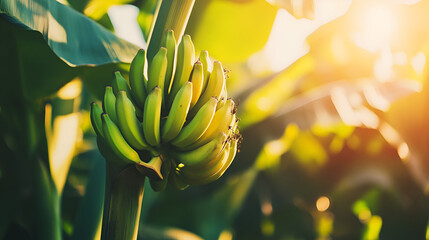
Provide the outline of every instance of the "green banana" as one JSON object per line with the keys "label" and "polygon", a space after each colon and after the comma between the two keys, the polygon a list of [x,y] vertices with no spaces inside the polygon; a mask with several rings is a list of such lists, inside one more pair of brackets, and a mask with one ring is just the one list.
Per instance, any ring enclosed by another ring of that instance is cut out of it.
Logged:
{"label": "green banana", "polygon": [[102,137],[103,138],[104,138],[104,134],[102,126],[101,114],[103,113],[102,109],[98,106],[98,104],[94,102],[91,103],[91,108],[90,117],[93,128],[97,135]]}
{"label": "green banana", "polygon": [[106,86],[103,102],[103,111],[108,114],[110,118],[113,122],[117,122],[115,106],[116,102],[116,98],[113,92],[113,90],[111,86]]}
{"label": "green banana", "polygon": [[160,49],[153,59],[149,67],[148,72],[148,77],[147,90],[148,94],[156,87],[158,87],[162,89],[164,89],[164,85],[167,67],[167,49],[163,47],[160,48]]}
{"label": "green banana", "polygon": [[126,91],[128,98],[132,98],[130,90],[128,83],[124,77],[123,77],[119,71],[117,71],[113,74],[115,74],[115,77],[112,82],[113,91],[115,95],[116,96],[117,96],[119,91]]}
{"label": "green banana", "polygon": [[210,76],[207,86],[205,90],[200,97],[198,101],[194,107],[190,112],[190,116],[192,117],[210,98],[215,97],[219,100],[220,95],[225,84],[225,79],[222,65],[219,61],[215,61],[213,66],[213,70]]}
{"label": "green banana", "polygon": [[147,96],[146,91],[147,80],[145,77],[144,73],[144,69],[146,61],[146,51],[142,49],[140,49],[135,57],[131,63],[129,73],[129,80],[131,88],[131,93],[138,107],[143,108],[144,106],[144,102]]}
{"label": "green banana", "polygon": [[160,142],[160,120],[162,100],[162,89],[159,87],[155,87],[149,94],[145,102],[144,112],[143,117],[143,130],[145,138],[148,144],[152,146],[159,146]]}
{"label": "green banana", "polygon": [[135,149],[141,150],[148,149],[148,146],[144,139],[142,129],[138,120],[135,112],[134,107],[131,101],[127,96],[125,91],[119,91],[116,100],[116,110],[118,125],[124,137],[129,144]]}
{"label": "green banana", "polygon": [[188,35],[184,35],[178,47],[177,59],[176,70],[169,97],[169,104],[174,100],[175,96],[182,86],[182,85],[188,81],[195,61],[195,49],[190,36]]}
{"label": "green banana", "polygon": [[225,144],[228,137],[226,134],[222,133],[216,138],[202,146],[191,151],[183,152],[177,152],[173,153],[175,159],[179,162],[183,164],[185,168],[198,168],[206,165],[210,161],[218,155],[223,149]]}
{"label": "green banana", "polygon": [[171,141],[171,145],[172,144],[177,147],[184,147],[191,144],[200,138],[204,133],[210,124],[212,120],[215,113],[216,107],[218,100],[213,97],[208,100],[205,105],[201,108],[193,119],[189,123],[189,124],[182,128],[178,136]]}
{"label": "green banana", "polygon": [[230,146],[230,142],[227,142],[223,150],[214,159],[210,159],[210,162],[215,164],[210,164],[210,166],[198,169],[198,171],[192,168],[188,168],[185,166],[180,169],[180,175],[185,183],[192,185],[200,185],[205,184],[201,182],[201,181],[210,177],[221,171],[227,162],[229,158],[229,154],[231,149]]}
{"label": "green banana", "polygon": [[134,162],[137,163],[141,161],[138,154],[126,141],[123,137],[119,129],[106,113],[101,114],[103,130],[105,137],[106,142],[117,156],[119,158],[126,163],[130,163]]}
{"label": "green banana", "polygon": [[165,77],[164,90],[164,96],[168,96],[169,93],[171,88],[172,81],[174,77],[175,68],[176,64],[176,40],[174,36],[174,31],[172,30],[168,30],[165,35],[164,42],[163,40],[162,46],[166,48],[167,50],[167,63],[168,61],[167,68]]}
{"label": "green banana", "polygon": [[177,94],[174,100],[167,119],[163,127],[162,132],[162,141],[167,142],[174,138],[178,135],[184,124],[189,110],[190,104],[193,94],[193,82],[187,82]]}
{"label": "green banana", "polygon": [[233,161],[235,157],[237,152],[238,146],[237,140],[235,140],[231,143],[230,148],[228,158],[219,171],[205,178],[201,179],[200,178],[199,185],[207,184],[216,180],[220,178],[225,172],[229,167]]}
{"label": "green banana", "polygon": [[207,129],[201,137],[196,141],[190,145],[184,147],[185,150],[197,148],[211,141],[222,133],[227,133],[229,136],[229,131],[235,123],[235,104],[232,99],[228,99],[226,103],[223,107],[216,111],[212,121]]}
{"label": "green banana", "polygon": [[209,79],[211,72],[210,73],[210,68],[212,64],[210,59],[209,56],[208,51],[205,50],[200,52],[199,61],[201,61],[203,65],[204,78],[202,90],[203,91],[206,89],[207,83]]}
{"label": "green banana", "polygon": [[199,61],[197,61],[194,65],[191,75],[190,80],[193,84],[193,91],[192,98],[191,102],[190,107],[191,108],[196,104],[202,92],[203,83],[204,81],[203,76],[204,72],[203,71],[203,66],[201,62]]}
{"label": "green banana", "polygon": [[238,132],[236,116],[236,106],[233,100],[228,98],[224,69],[221,63],[217,61],[212,62],[207,51],[200,51],[199,60],[195,62],[195,49],[190,35],[184,35],[179,43],[175,38],[173,30],[168,30],[163,37],[161,47],[155,56],[148,60],[144,49],[140,49],[131,63],[128,82],[117,70],[111,86],[106,87],[101,109],[96,103],[91,103],[91,122],[97,135],[97,145],[105,159],[121,166],[132,163],[139,172],[148,177],[152,188],[156,191],[164,190],[167,184],[177,189],[184,189],[190,185],[200,185],[214,181],[224,173],[234,159],[241,136]]}

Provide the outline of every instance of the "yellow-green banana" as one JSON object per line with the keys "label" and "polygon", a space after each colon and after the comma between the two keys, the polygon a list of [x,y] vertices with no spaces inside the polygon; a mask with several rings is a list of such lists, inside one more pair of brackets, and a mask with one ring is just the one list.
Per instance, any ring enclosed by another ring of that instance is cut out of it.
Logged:
{"label": "yellow-green banana", "polygon": [[199,185],[206,184],[214,181],[220,178],[225,172],[229,167],[233,161],[236,155],[237,151],[237,147],[238,145],[237,140],[231,141],[229,153],[228,157],[226,161],[223,165],[220,170],[213,174],[205,178],[199,179]]}
{"label": "yellow-green banana", "polygon": [[143,132],[140,123],[137,118],[134,107],[131,101],[127,96],[125,91],[119,91],[116,100],[116,111],[119,129],[121,130],[122,134],[128,143],[135,149],[141,150],[148,149],[148,146],[144,139]]}
{"label": "yellow-green banana", "polygon": [[190,108],[192,108],[197,102],[202,92],[203,82],[204,82],[203,75],[203,66],[201,62],[199,61],[197,61],[194,65],[191,75],[190,80],[193,84],[193,91],[191,103]]}
{"label": "yellow-green banana", "polygon": [[169,97],[169,101],[171,104],[175,96],[182,86],[182,85],[188,81],[195,61],[195,49],[190,36],[188,35],[184,35],[178,47],[177,59],[176,70]]}
{"label": "yellow-green banana", "polygon": [[152,146],[159,146],[160,142],[160,120],[162,100],[162,89],[159,87],[155,87],[149,94],[146,99],[145,104],[143,118],[143,128],[144,136],[148,144]]}
{"label": "yellow-green banana", "polygon": [[204,78],[203,84],[202,91],[204,91],[207,85],[207,83],[209,79],[211,73],[210,70],[212,64],[210,59],[209,56],[208,51],[205,50],[200,52],[199,61],[201,61],[203,65]]}
{"label": "yellow-green banana", "polygon": [[160,48],[160,49],[153,59],[149,67],[148,72],[148,77],[147,92],[150,93],[156,87],[160,87],[158,88],[164,89],[164,85],[167,67],[167,49],[163,47]]}
{"label": "yellow-green banana", "polygon": [[175,159],[179,162],[183,164],[185,168],[197,169],[204,166],[209,163],[212,159],[216,157],[220,154],[223,149],[225,144],[228,137],[226,134],[221,133],[218,137],[200,147],[190,151],[184,152],[176,152],[173,154]]}
{"label": "yellow-green banana", "polygon": [[175,39],[173,30],[169,30],[165,33],[165,37],[162,46],[166,48],[167,50],[167,61],[168,61],[166,73],[165,77],[164,90],[164,96],[168,96],[169,93],[171,88],[172,81],[174,77],[174,73],[176,64],[176,39]]}
{"label": "yellow-green banana", "polygon": [[219,98],[219,102],[217,106],[217,110],[218,110],[225,105],[225,104],[227,100],[227,91],[226,84],[224,84],[224,86]]}
{"label": "yellow-green banana", "polygon": [[90,117],[93,128],[97,135],[102,137],[103,138],[104,138],[104,134],[102,126],[101,114],[103,113],[102,109],[98,106],[98,104],[94,102],[91,103],[91,108]]}
{"label": "yellow-green banana", "polygon": [[113,90],[111,86],[106,86],[105,91],[103,102],[103,111],[108,114],[110,118],[113,122],[117,122],[115,106],[116,102],[116,98],[113,92]]}
{"label": "yellow-green banana", "polygon": [[108,114],[104,113],[101,116],[102,120],[103,130],[106,142],[117,156],[119,158],[125,162],[123,163],[130,163],[134,162],[137,163],[141,161],[138,154],[126,141],[123,137],[119,129],[113,121],[109,118]]}
{"label": "yellow-green banana", "polygon": [[211,141],[218,136],[223,132],[229,135],[229,131],[233,126],[235,122],[235,104],[232,99],[228,99],[226,103],[223,107],[216,111],[212,121],[207,129],[201,137],[196,141],[190,145],[187,146],[183,149],[194,149],[199,147]]}
{"label": "yellow-green banana", "polygon": [[144,71],[146,60],[146,51],[142,49],[140,49],[137,54],[134,58],[132,62],[131,62],[129,74],[129,80],[131,88],[131,93],[138,107],[143,108],[144,106],[144,102],[146,98],[147,94],[146,91],[147,79],[145,78]]}
{"label": "yellow-green banana", "polygon": [[218,101],[217,99],[213,97],[208,100],[189,123],[189,124],[182,128],[178,136],[171,141],[172,144],[177,147],[184,147],[191,144],[200,138],[204,133],[210,124],[213,118],[216,109],[216,105]]}
{"label": "yellow-green banana", "polygon": [[193,94],[193,82],[187,82],[180,90],[177,94],[174,100],[168,116],[162,130],[162,141],[167,142],[174,138],[178,135],[184,124],[189,110],[190,104]]}
{"label": "yellow-green banana", "polygon": [[205,90],[200,97],[193,109],[191,109],[190,114],[191,117],[200,109],[202,105],[204,105],[210,98],[215,97],[219,99],[221,93],[225,83],[225,79],[222,65],[219,61],[215,61],[213,66],[213,70],[210,76],[207,86]]}
{"label": "yellow-green banana", "polygon": [[227,162],[229,158],[229,154],[231,149],[228,141],[224,148],[219,155],[209,161],[215,163],[203,168],[198,169],[198,171],[192,168],[188,168],[185,166],[180,169],[180,175],[185,183],[192,185],[203,185],[202,181],[212,176],[221,171]]}

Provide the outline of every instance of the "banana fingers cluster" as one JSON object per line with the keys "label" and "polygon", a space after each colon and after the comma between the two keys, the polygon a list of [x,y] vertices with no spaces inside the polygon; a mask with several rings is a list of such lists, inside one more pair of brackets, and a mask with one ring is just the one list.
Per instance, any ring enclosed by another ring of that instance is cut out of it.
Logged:
{"label": "banana fingers cluster", "polygon": [[99,149],[105,158],[120,165],[135,164],[140,171],[150,178],[151,187],[156,191],[162,191],[168,184],[178,189],[183,189],[190,185],[199,185],[209,183],[221,177],[232,162],[237,152],[237,146],[241,138],[237,128],[236,105],[233,100],[227,97],[225,73],[222,64],[218,61],[211,62],[207,51],[202,51],[196,61],[194,45],[189,35],[184,35],[178,47],[172,30],[166,32],[162,46],[147,67],[146,51],[140,49],[130,65],[129,82],[118,72],[115,73],[111,86],[107,86],[101,108],[95,103],[91,103],[91,122],[96,133]]}

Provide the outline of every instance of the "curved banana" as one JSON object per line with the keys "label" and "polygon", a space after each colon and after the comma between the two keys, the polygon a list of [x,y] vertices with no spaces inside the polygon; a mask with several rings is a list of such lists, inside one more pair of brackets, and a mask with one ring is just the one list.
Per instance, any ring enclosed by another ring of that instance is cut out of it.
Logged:
{"label": "curved banana", "polygon": [[146,91],[147,80],[145,77],[144,73],[144,69],[146,61],[146,51],[140,48],[137,54],[131,63],[129,73],[129,80],[131,88],[131,93],[138,107],[143,108],[144,106],[144,102],[147,96]]}
{"label": "curved banana", "polygon": [[149,67],[148,72],[148,77],[147,90],[148,94],[156,87],[158,87],[162,89],[164,89],[164,85],[167,67],[167,49],[163,47],[161,47],[157,54],[154,57]]}
{"label": "curved banana", "polygon": [[102,137],[103,138],[104,138],[104,134],[102,126],[101,114],[103,113],[102,109],[98,106],[98,104],[94,102],[91,103],[91,108],[90,117],[93,128],[97,135]]}
{"label": "curved banana", "polygon": [[137,163],[141,161],[140,160],[138,153],[129,145],[123,137],[119,129],[106,113],[101,114],[103,130],[105,137],[106,142],[117,156],[119,158],[125,163],[129,163],[133,162]]}
{"label": "curved banana", "polygon": [[208,51],[205,50],[200,52],[199,61],[201,61],[203,65],[204,79],[203,83],[202,92],[204,91],[206,87],[211,73],[210,70],[212,64],[210,59],[209,56]]}
{"label": "curved banana", "polygon": [[217,99],[213,97],[208,100],[205,105],[201,108],[193,119],[189,123],[189,124],[182,128],[178,136],[171,141],[172,144],[177,147],[184,147],[191,144],[200,138],[204,133],[210,124],[212,120],[215,113],[217,103]]}
{"label": "curved banana", "polygon": [[182,85],[188,81],[195,61],[195,49],[192,41],[190,35],[184,35],[178,47],[177,59],[176,70],[169,97],[169,104],[174,100],[175,96],[182,86]]}
{"label": "curved banana", "polygon": [[143,118],[143,128],[144,136],[148,144],[152,146],[159,146],[160,142],[160,120],[162,100],[162,89],[159,87],[155,87],[149,94],[146,99],[145,104]]}
{"label": "curved banana", "polygon": [[193,86],[192,82],[187,82],[181,89],[177,94],[174,100],[167,119],[163,127],[162,132],[162,141],[167,142],[174,138],[178,135],[184,124],[188,113],[191,101],[193,94]]}
{"label": "curved banana", "polygon": [[201,62],[199,61],[197,61],[194,65],[190,78],[190,80],[193,84],[193,91],[192,98],[191,102],[190,107],[191,108],[196,104],[202,92],[203,82],[204,82],[203,78],[204,78],[203,74],[204,74],[203,70],[203,66]]}
{"label": "curved banana", "polygon": [[117,96],[119,91],[126,91],[128,97],[131,99],[132,96],[131,95],[130,89],[128,83],[124,77],[123,77],[119,71],[117,71],[113,74],[115,74],[115,77],[112,82],[113,91],[115,95],[116,96]]}
{"label": "curved banana", "polygon": [[225,84],[225,79],[222,65],[219,61],[215,61],[213,66],[213,70],[211,74],[205,90],[200,97],[200,98],[194,107],[190,112],[190,116],[192,117],[210,98],[215,97],[219,100],[220,95]]}
{"label": "curved banana", "polygon": [[225,104],[227,100],[227,90],[226,85],[225,83],[222,91],[222,93],[221,91],[219,102],[217,106],[217,110],[218,110],[225,105]]}
{"label": "curved banana", "polygon": [[102,108],[103,106],[103,111],[108,114],[110,118],[113,122],[117,122],[116,112],[115,108],[116,102],[116,98],[113,92],[113,90],[111,86],[106,86]]}
{"label": "curved banana", "polygon": [[216,180],[220,178],[225,172],[229,167],[233,161],[236,155],[238,146],[237,140],[234,140],[231,144],[228,158],[225,163],[219,171],[203,179],[200,179],[199,184],[200,185],[207,184]]}
{"label": "curved banana", "polygon": [[227,133],[229,136],[229,131],[235,123],[235,104],[232,99],[228,99],[223,107],[216,111],[212,121],[207,129],[201,137],[195,142],[183,148],[185,149],[194,149],[199,147],[211,141],[222,133]]}
{"label": "curved banana", "polygon": [[171,88],[172,81],[174,77],[174,75],[176,64],[176,40],[174,36],[174,32],[173,30],[169,30],[165,33],[165,37],[162,46],[166,48],[167,50],[167,61],[168,61],[165,78],[164,89],[164,96],[168,96],[169,93]]}
{"label": "curved banana", "polygon": [[231,150],[229,141],[227,142],[224,148],[220,154],[213,159],[209,160],[212,164],[209,166],[196,170],[192,168],[188,168],[185,166],[180,169],[180,175],[185,183],[192,185],[200,185],[204,184],[202,181],[212,176],[221,171],[228,162],[230,150]]}
{"label": "curved banana", "polygon": [[222,133],[216,138],[202,146],[191,151],[183,152],[179,152],[173,153],[175,159],[179,162],[183,164],[185,168],[196,168],[202,167],[209,163],[212,159],[217,157],[219,153],[220,154],[224,147],[228,136]]}
{"label": "curved banana", "polygon": [[135,112],[134,107],[131,101],[127,96],[125,91],[119,91],[116,100],[116,110],[119,129],[121,130],[122,134],[128,143],[135,149],[141,150],[148,149],[148,146],[144,139],[142,129],[138,120]]}

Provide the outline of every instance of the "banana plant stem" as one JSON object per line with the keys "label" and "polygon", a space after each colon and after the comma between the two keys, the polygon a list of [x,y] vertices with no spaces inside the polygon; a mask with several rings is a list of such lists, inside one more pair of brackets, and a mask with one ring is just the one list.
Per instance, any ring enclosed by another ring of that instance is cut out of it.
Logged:
{"label": "banana plant stem", "polygon": [[173,29],[177,44],[179,43],[182,35],[183,35],[187,25],[195,0],[162,0],[161,6],[160,6],[156,16],[156,20],[149,37],[149,43],[147,51],[147,57],[150,63],[160,47],[164,38],[164,33],[168,30]]}
{"label": "banana plant stem", "polygon": [[104,206],[102,230],[102,235],[101,239],[106,240],[118,239],[127,240],[133,240],[137,239],[138,230],[141,206],[144,190],[145,176],[138,172],[134,165],[128,166],[118,173],[117,168],[107,162],[106,190],[106,194]]}

